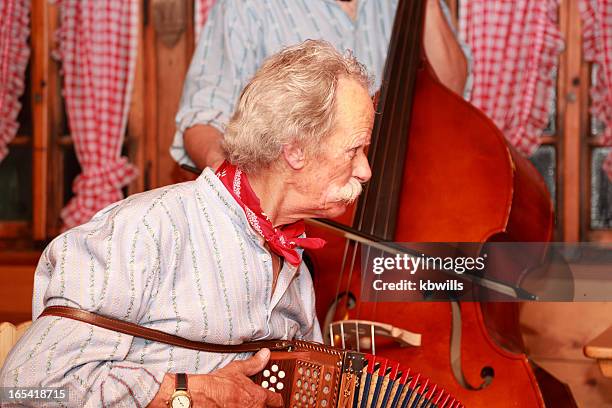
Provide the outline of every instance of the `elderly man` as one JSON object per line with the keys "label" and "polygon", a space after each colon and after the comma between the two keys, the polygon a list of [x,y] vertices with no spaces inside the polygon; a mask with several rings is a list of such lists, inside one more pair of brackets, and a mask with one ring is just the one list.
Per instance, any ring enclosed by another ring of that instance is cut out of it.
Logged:
{"label": "elderly man", "polygon": [[37,318],[46,306],[66,305],[117,318],[193,340],[221,344],[234,344],[263,339],[289,339],[322,340],[315,313],[312,282],[297,247],[320,247],[321,241],[303,236],[303,218],[339,216],[358,195],[371,174],[364,150],[370,141],[374,112],[368,90],[369,80],[362,66],[353,57],[340,55],[327,42],[309,41],[285,50],[267,60],[245,88],[226,131],[225,146],[227,160],[216,174],[207,168],[197,180],[139,194],[105,208],[88,223],[60,235],[46,248],[36,271],[32,326],[9,355],[0,374],[0,387],[66,387],[70,400],[67,406],[180,406],[187,408],[190,402],[175,395],[175,373],[187,373],[192,406],[256,407],[281,405],[279,395],[255,385],[247,377],[263,369],[270,353],[266,349],[253,356],[199,352],[141,339],[54,315]]}
{"label": "elderly man", "polygon": [[[377,91],[380,85],[398,0],[216,0],[200,38],[185,82],[180,108],[176,116],[177,131],[170,151],[173,158],[181,164],[217,168],[224,159],[220,145],[224,130],[242,88],[266,57],[275,53],[285,46],[301,42],[306,39],[325,39],[340,50],[351,49],[376,78],[372,91]],[[459,94],[469,92],[468,67],[467,46],[459,43],[451,26],[450,15],[443,0],[426,0],[424,48],[437,75],[444,84]]]}

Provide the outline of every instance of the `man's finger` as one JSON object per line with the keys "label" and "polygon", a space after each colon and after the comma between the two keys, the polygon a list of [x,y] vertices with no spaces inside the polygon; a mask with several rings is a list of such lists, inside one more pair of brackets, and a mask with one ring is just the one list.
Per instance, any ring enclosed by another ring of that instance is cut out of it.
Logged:
{"label": "man's finger", "polygon": [[284,406],[282,396],[278,393],[267,390],[266,391],[266,406],[269,407],[277,408],[281,408]]}
{"label": "man's finger", "polygon": [[240,372],[247,376],[251,376],[261,372],[266,365],[269,359],[270,355],[270,349],[264,348],[248,359],[241,361],[236,361],[237,365]]}

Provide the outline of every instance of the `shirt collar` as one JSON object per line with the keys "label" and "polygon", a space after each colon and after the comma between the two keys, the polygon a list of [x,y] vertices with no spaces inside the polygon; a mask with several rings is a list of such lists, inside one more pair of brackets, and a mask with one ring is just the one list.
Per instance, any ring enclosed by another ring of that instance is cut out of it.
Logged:
{"label": "shirt collar", "polygon": [[[244,211],[231,195],[212,169],[208,167],[198,176],[197,181],[209,194],[206,196],[214,197],[218,200],[219,204],[228,207],[227,214],[234,222],[242,227],[242,228],[257,245],[264,248],[265,241],[250,225],[247,219]],[[303,252],[303,248],[295,248],[301,256]],[[307,234],[303,233],[299,238],[305,238]],[[284,266],[287,266],[286,261]],[[300,271],[298,266],[297,270]]]}
{"label": "shirt collar", "polygon": [[244,211],[227,190],[211,168],[208,167],[204,169],[196,181],[208,192],[207,196],[217,200],[220,204],[228,209],[227,213],[229,217],[245,231],[246,231],[250,238],[260,246],[262,246],[260,242],[260,235],[251,228],[245,215]]}

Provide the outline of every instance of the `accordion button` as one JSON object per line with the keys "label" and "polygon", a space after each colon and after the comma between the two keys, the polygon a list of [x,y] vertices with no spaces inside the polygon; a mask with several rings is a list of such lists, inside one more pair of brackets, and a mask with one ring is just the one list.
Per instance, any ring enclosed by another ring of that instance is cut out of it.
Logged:
{"label": "accordion button", "polygon": [[299,378],[296,383],[296,384],[299,389],[302,385],[302,382]]}
{"label": "accordion button", "polygon": [[298,368],[298,372],[301,376],[303,373],[303,368],[301,367]]}
{"label": "accordion button", "polygon": [[330,390],[328,386],[325,386],[323,389],[323,393],[326,394],[328,394]]}
{"label": "accordion button", "polygon": [[268,388],[269,384],[268,381],[263,381],[261,384],[262,387],[264,388]]}
{"label": "accordion button", "polygon": [[305,381],[303,384],[303,387],[305,390],[308,389],[309,385],[309,383]]}
{"label": "accordion button", "polygon": [[268,370],[264,370],[263,375],[263,376],[267,378],[268,377],[270,376],[270,371]]}
{"label": "accordion button", "polygon": [[331,379],[331,375],[330,373],[326,373],[324,377],[325,381],[330,381]]}
{"label": "accordion button", "polygon": [[281,370],[278,374],[278,377],[282,379],[283,378],[285,377],[285,372]]}
{"label": "accordion button", "polygon": [[277,380],[276,376],[272,376],[271,378],[270,376],[270,383],[274,384],[278,381]]}
{"label": "accordion button", "polygon": [[273,392],[277,392],[276,391],[274,387],[269,387],[269,390]]}
{"label": "accordion button", "polygon": [[276,386],[278,390],[282,390],[284,388],[284,384],[280,382],[276,385]]}
{"label": "accordion button", "polygon": [[316,384],[314,383],[312,383],[311,388],[312,391],[314,392],[316,389]]}
{"label": "accordion button", "polygon": [[321,401],[321,405],[322,407],[326,407],[328,404],[327,399],[326,401],[325,399]]}
{"label": "accordion button", "polygon": [[302,397],[302,402],[306,403],[305,402],[307,401],[307,397],[308,396],[304,395]]}
{"label": "accordion button", "polygon": [[307,369],[306,372],[306,376],[309,377],[311,376],[311,372],[310,369]]}
{"label": "accordion button", "polygon": [[294,398],[296,401],[299,400],[300,396],[298,392],[297,391],[294,395]]}
{"label": "accordion button", "polygon": [[319,375],[319,371],[315,369],[313,372],[313,375],[316,379]]}
{"label": "accordion button", "polygon": [[278,370],[278,365],[274,364],[271,368],[272,372],[277,372]]}
{"label": "accordion button", "polygon": [[310,397],[309,401],[309,405],[310,403],[312,405],[314,402],[314,398],[312,397]]}

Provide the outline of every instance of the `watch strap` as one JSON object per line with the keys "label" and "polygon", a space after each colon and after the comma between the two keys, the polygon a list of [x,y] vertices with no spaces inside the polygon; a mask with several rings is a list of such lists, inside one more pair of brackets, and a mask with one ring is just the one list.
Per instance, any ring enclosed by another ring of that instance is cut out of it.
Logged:
{"label": "watch strap", "polygon": [[187,375],[184,373],[177,373],[175,377],[175,391],[188,391]]}

